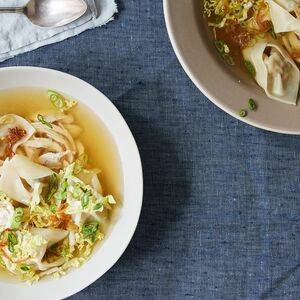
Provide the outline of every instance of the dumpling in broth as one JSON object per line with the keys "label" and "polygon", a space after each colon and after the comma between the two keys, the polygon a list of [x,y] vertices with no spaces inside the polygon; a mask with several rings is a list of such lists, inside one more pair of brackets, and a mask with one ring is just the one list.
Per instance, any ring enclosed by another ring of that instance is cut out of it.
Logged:
{"label": "dumpling in broth", "polygon": [[48,269],[54,267],[61,265],[65,262],[65,258],[60,258],[57,260],[51,263],[46,262],[42,261],[47,249],[67,237],[68,233],[68,231],[59,229],[49,228],[31,228],[30,231],[31,234],[41,236],[46,242],[46,243],[40,246],[39,253],[38,257],[34,258],[27,262],[27,263],[32,264],[34,264],[34,268],[43,271]]}
{"label": "dumpling in broth", "polygon": [[298,36],[293,32],[291,32],[284,34],[282,37],[282,42],[285,48],[293,59],[297,62],[300,63],[300,40]]}
{"label": "dumpling in broth", "polygon": [[0,190],[8,196],[13,199],[23,204],[28,205],[30,204],[30,200],[32,196],[32,193],[26,189],[21,179],[21,178],[28,182],[33,181],[52,175],[53,171],[43,166],[37,164],[28,159],[27,157],[17,154],[10,160],[6,159],[2,168],[1,169],[0,186]]}
{"label": "dumpling in broth", "polygon": [[[15,154],[17,149],[17,148],[24,143],[29,140],[34,133],[35,131],[34,127],[25,119],[17,115],[13,114],[8,114],[1,117],[0,118],[0,139],[3,140],[8,134],[10,129],[16,128],[24,131],[24,136],[17,141],[13,146],[12,150]],[[3,142],[0,142],[0,156],[3,156],[5,148]]]}
{"label": "dumpling in broth", "polygon": [[277,3],[282,7],[290,12],[294,10],[296,5],[300,3],[300,1],[298,0],[276,0],[276,4]]}
{"label": "dumpling in broth", "polygon": [[[300,63],[300,33],[299,6],[300,0],[277,0],[275,1],[271,0],[267,0],[268,2],[270,17],[273,24],[274,32],[282,34],[281,41],[283,45],[294,60]],[[294,17],[292,13],[293,12],[296,14],[298,18]]]}
{"label": "dumpling in broth", "polygon": [[[270,13],[270,17],[273,24],[274,32],[276,33],[295,32],[299,37],[300,35],[300,20],[299,20],[292,15],[289,11],[292,11],[296,4],[296,2],[292,1],[279,1],[279,4],[272,0],[267,0],[268,6],[269,4]],[[293,6],[291,2],[295,2]]]}
{"label": "dumpling in broth", "polygon": [[276,41],[259,40],[254,46],[244,49],[243,54],[245,60],[250,61],[256,70],[255,79],[259,85],[263,88],[268,96],[272,99],[280,101],[288,104],[292,104],[296,105],[299,85],[300,78],[300,74],[299,70],[284,48],[275,42]]}

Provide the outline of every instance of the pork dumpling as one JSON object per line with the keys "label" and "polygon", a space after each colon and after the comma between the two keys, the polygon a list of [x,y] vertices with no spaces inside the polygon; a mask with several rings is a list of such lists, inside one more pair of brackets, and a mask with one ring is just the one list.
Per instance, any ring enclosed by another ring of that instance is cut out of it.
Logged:
{"label": "pork dumpling", "polygon": [[290,12],[294,10],[296,5],[300,3],[300,1],[298,0],[276,0],[277,3],[282,7]]}
{"label": "pork dumpling", "polygon": [[275,100],[289,104],[296,105],[299,85],[300,77],[300,72],[296,65],[284,48],[274,41],[272,40],[259,40],[254,46],[244,49],[243,52],[244,59],[252,64],[255,69],[255,79],[260,86],[264,89],[268,97]]}
{"label": "pork dumpling", "polygon": [[282,42],[285,48],[288,52],[293,60],[294,60],[299,63],[300,63],[300,40],[298,36],[293,32],[288,32],[282,36]]}
{"label": "pork dumpling", "polygon": [[0,118],[0,137],[1,139],[7,136],[9,132],[10,129],[16,128],[20,130],[24,130],[24,136],[15,143],[12,149],[13,152],[16,153],[17,148],[31,138],[35,131],[34,127],[25,119],[17,115],[12,114],[8,114],[1,117]]}
{"label": "pork dumpling", "polygon": [[16,169],[12,166],[11,162],[7,159],[4,163],[1,171],[0,184],[0,190],[6,194],[9,197],[23,204],[28,205],[31,197],[31,193],[25,188],[19,175]]}
{"label": "pork dumpling", "polygon": [[274,31],[275,33],[294,32],[299,36],[300,36],[300,21],[296,18],[289,12],[290,6],[285,6],[289,8],[285,8],[283,3],[286,1],[280,1],[279,4],[272,0],[267,0],[268,6],[269,4],[270,16],[271,20],[273,24]]}
{"label": "pork dumpling", "polygon": [[52,175],[53,171],[41,165],[35,163],[30,160],[26,157],[21,155],[16,154],[11,160],[6,159],[1,170],[0,185],[0,190],[14,200],[26,205],[30,205],[30,200],[32,196],[32,193],[26,189],[21,179],[26,180],[28,184],[33,180],[38,180],[45,177]]}
{"label": "pork dumpling", "polygon": [[31,227],[30,232],[32,235],[38,235],[43,237],[47,242],[47,248],[51,247],[52,246],[62,240],[68,235],[68,231],[60,229],[48,228],[32,228]]}
{"label": "pork dumpling", "polygon": [[45,241],[45,243],[40,246],[39,252],[39,256],[30,260],[26,263],[33,264],[34,264],[34,268],[38,270],[44,271],[54,267],[62,265],[65,261],[65,258],[62,257],[50,263],[43,261],[42,261],[47,249],[65,238],[66,238],[69,233],[68,231],[60,229],[48,228],[32,228],[31,227],[30,232],[33,236],[38,236],[42,237]]}

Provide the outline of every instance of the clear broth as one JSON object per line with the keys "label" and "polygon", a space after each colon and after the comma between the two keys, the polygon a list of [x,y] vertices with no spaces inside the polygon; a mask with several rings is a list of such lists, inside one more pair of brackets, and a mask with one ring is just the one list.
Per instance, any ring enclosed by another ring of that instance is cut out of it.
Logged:
{"label": "clear broth", "polygon": [[[85,148],[89,158],[90,165],[101,170],[99,177],[103,190],[104,195],[111,194],[116,198],[118,204],[108,216],[107,222],[101,226],[101,231],[107,235],[117,216],[118,212],[123,196],[123,185],[121,165],[117,148],[110,134],[105,126],[93,112],[81,103],[78,103],[70,112],[75,118],[75,123],[79,125],[83,130],[80,138]],[[17,89],[0,91],[0,115],[9,114],[16,114],[24,117],[32,112],[48,110],[56,111],[47,96],[47,90],[34,88],[21,88]],[[0,268],[0,279],[3,280],[15,281],[13,276],[6,272],[3,272]],[[72,98],[67,96],[65,97]]]}

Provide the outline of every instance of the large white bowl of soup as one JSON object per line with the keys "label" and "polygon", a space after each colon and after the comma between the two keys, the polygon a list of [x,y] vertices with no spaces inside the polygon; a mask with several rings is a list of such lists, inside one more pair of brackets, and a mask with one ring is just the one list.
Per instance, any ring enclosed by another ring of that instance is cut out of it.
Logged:
{"label": "large white bowl of soup", "polygon": [[164,0],[164,9],[167,28],[173,47],[180,62],[188,75],[197,87],[216,105],[234,117],[257,127],[272,131],[291,134],[300,134],[300,124],[299,120],[300,112],[299,88],[300,76],[299,66],[300,58],[300,8],[297,0],[266,0],[258,1],[252,0],[230,1],[202,0]]}
{"label": "large white bowl of soup", "polygon": [[116,108],[103,94],[87,83],[77,78],[61,72],[47,69],[27,67],[15,67],[0,69],[0,298],[19,299],[63,299],[83,289],[104,274],[119,258],[125,250],[133,235],[139,218],[142,202],[143,185],[141,161],[135,141],[126,123]]}

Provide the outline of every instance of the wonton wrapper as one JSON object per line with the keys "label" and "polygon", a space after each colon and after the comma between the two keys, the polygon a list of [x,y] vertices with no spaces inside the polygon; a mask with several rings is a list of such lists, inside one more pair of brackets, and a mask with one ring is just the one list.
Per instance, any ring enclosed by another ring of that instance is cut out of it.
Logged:
{"label": "wonton wrapper", "polygon": [[0,233],[6,229],[11,228],[11,225],[13,220],[14,212],[14,208],[11,203],[7,200],[1,200],[0,203]]}
{"label": "wonton wrapper", "polygon": [[275,33],[294,32],[299,36],[300,36],[300,20],[299,20],[289,13],[289,11],[272,0],[267,0],[268,5],[269,5],[271,21],[272,21]]}
{"label": "wonton wrapper", "polygon": [[32,195],[24,186],[21,178],[29,181],[36,180],[52,175],[53,171],[45,167],[35,163],[30,160],[24,156],[20,155],[15,155],[9,162],[8,158],[4,163],[4,164],[1,170],[0,185],[0,190],[6,194],[10,198],[26,205],[28,205]]}
{"label": "wonton wrapper", "polygon": [[41,246],[40,249],[40,254],[38,257],[26,262],[30,264],[33,263],[35,264],[35,268],[39,270],[44,271],[50,268],[51,268],[62,265],[65,261],[65,258],[60,258],[57,260],[51,263],[46,262],[42,262],[44,256],[48,248],[49,248],[60,241],[67,237],[67,236],[69,232],[65,230],[60,229],[46,228],[31,228],[29,232],[33,235],[38,235],[43,237],[47,242],[47,243]]}
{"label": "wonton wrapper", "polygon": [[293,11],[293,10],[295,7],[295,5],[300,4],[300,1],[298,0],[276,0],[277,3],[285,9],[289,11],[289,12]]}
{"label": "wonton wrapper", "polygon": [[17,171],[20,177],[26,180],[29,179],[36,179],[43,178],[49,176],[53,174],[53,171],[46,167],[33,162],[26,157],[21,155],[15,155],[10,161],[10,162],[15,169],[17,169]]}
{"label": "wonton wrapper", "polygon": [[285,48],[288,52],[292,58],[294,60],[299,63],[300,63],[300,40],[297,35],[293,32],[288,32],[290,33],[285,33],[282,37],[282,42]]}
{"label": "wonton wrapper", "polygon": [[17,115],[12,114],[8,114],[3,116],[0,118],[0,138],[2,138],[8,135],[8,130],[11,128],[15,128],[22,129],[26,131],[26,135],[16,143],[14,144],[13,149],[12,149],[15,154],[17,149],[21,144],[22,144],[29,140],[32,135],[34,134],[35,130],[34,128],[28,121],[21,117]]}
{"label": "wonton wrapper", "polygon": [[[252,63],[256,71],[255,79],[260,86],[264,89],[268,97],[272,99],[277,100],[284,103],[296,105],[299,85],[300,77],[299,69],[283,47],[278,44],[274,41],[260,40],[253,46],[243,50],[243,54],[244,58]],[[264,52],[267,48],[271,48],[270,56],[267,56]]]}
{"label": "wonton wrapper", "polygon": [[23,204],[28,205],[28,202],[31,196],[31,193],[27,190],[26,190],[16,169],[12,166],[8,160],[6,160],[3,165],[1,172],[0,183],[0,190],[6,194],[9,197]]}

